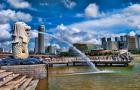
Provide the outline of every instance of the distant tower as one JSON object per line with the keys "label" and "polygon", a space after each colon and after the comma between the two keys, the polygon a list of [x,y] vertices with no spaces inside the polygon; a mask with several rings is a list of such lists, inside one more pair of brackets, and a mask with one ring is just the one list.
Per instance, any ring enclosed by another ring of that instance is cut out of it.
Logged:
{"label": "distant tower", "polygon": [[45,31],[45,26],[44,25],[40,25],[39,28],[38,41],[38,53],[41,54],[45,53],[44,38],[44,34],[43,34]]}
{"label": "distant tower", "polygon": [[38,51],[38,37],[35,37],[35,47],[34,51],[37,55]]}
{"label": "distant tower", "polygon": [[102,47],[104,50],[107,49],[107,42],[105,37],[103,38],[101,38],[102,46]]}

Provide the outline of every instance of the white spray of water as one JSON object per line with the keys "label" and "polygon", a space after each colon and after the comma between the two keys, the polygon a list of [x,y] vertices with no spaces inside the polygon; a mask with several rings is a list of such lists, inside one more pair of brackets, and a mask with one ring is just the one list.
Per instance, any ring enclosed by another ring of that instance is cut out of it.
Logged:
{"label": "white spray of water", "polygon": [[[90,73],[110,73],[114,71],[102,70],[102,71],[97,68],[96,68],[95,64],[92,63],[89,57],[88,57],[83,53],[75,47],[69,42],[64,40],[64,39],[56,37],[53,35],[49,34],[45,32],[37,32],[39,33],[43,33],[41,34],[47,35],[56,39],[60,41],[60,42],[64,42],[65,43],[69,46],[72,47],[75,52],[79,54],[80,57],[82,57],[82,59],[86,61],[89,66],[91,67],[92,71],[93,72],[89,72],[86,74]],[[80,74],[84,74],[86,73],[78,73]]]}
{"label": "white spray of water", "polygon": [[114,71],[108,70],[104,70],[102,71],[90,72],[77,73],[67,74],[63,74],[66,75],[71,75],[69,76],[74,75],[84,75],[89,74],[87,75],[91,74],[95,74],[108,73],[114,73]]}
{"label": "white spray of water", "polygon": [[101,71],[97,68],[96,68],[95,64],[92,63],[89,57],[88,57],[83,53],[75,47],[73,45],[73,50],[77,52],[78,54],[79,52],[79,56],[82,57],[82,60],[85,60],[89,66],[90,66],[93,71]]}
{"label": "white spray of water", "polygon": [[40,33],[47,35],[56,39],[60,41],[60,42],[64,42],[65,43],[70,47],[72,47],[75,52],[78,53],[81,58],[86,61],[89,66],[90,66],[92,71],[95,72],[101,71],[99,69],[94,66],[96,65],[92,63],[89,57],[88,57],[83,53],[75,47],[69,42],[64,40],[64,39],[56,37],[53,35],[43,32],[37,32]]}

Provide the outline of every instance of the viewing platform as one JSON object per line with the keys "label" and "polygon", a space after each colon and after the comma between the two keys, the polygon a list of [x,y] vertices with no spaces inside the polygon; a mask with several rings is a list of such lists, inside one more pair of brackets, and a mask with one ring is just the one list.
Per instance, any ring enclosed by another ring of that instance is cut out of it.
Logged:
{"label": "viewing platform", "polygon": [[[91,61],[92,62],[96,65],[98,66],[99,65],[103,65],[107,66],[118,65],[128,66],[128,65],[132,60],[133,59],[129,54],[125,53],[124,54],[118,55],[103,56],[89,56],[89,57]],[[45,63],[49,65],[49,66],[53,66],[53,64],[67,64],[67,66],[72,63],[73,65],[77,65],[78,64],[79,66],[79,63],[83,64],[87,62],[87,61],[83,59],[85,58],[80,57],[54,57],[50,58],[46,58],[42,61]]]}

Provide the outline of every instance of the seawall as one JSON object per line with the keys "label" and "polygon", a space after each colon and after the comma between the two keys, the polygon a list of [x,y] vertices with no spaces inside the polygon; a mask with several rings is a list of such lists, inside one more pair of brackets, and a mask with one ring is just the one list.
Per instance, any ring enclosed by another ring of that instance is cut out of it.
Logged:
{"label": "seawall", "polygon": [[47,77],[47,68],[45,64],[36,64],[34,65],[17,65],[5,66],[1,66],[1,70],[2,69],[16,73],[23,75],[25,75],[33,77],[37,79],[42,79]]}

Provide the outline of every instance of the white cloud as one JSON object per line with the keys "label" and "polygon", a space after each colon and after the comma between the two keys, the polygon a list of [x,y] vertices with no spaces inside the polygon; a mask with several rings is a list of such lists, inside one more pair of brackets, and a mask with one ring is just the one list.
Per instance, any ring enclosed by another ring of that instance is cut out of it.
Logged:
{"label": "white cloud", "polygon": [[117,34],[118,36],[118,33],[128,33],[132,31],[133,30],[139,29],[140,31],[140,19],[139,21],[140,17],[140,4],[134,4],[130,6],[127,6],[129,7],[123,9],[116,12],[110,13],[104,13],[103,17],[97,18],[99,19],[94,19],[78,23],[74,23],[74,24],[67,26],[72,28],[73,27],[78,29],[82,31],[95,32],[95,36],[97,37],[104,36],[111,36]]}
{"label": "white cloud", "polygon": [[5,41],[6,41],[10,40],[11,36],[11,34],[9,32],[10,28],[11,30],[10,24],[6,23],[7,24],[0,24],[0,42]]}
{"label": "white cloud", "polygon": [[76,6],[76,2],[69,0],[64,0],[61,2],[63,2],[65,7],[69,9],[71,9],[75,7]]}
{"label": "white cloud", "polygon": [[60,26],[59,24],[56,28],[60,30],[64,30],[68,28],[62,24]]}
{"label": "white cloud", "polygon": [[7,0],[8,3],[15,8],[22,8],[20,9],[26,8],[30,8],[31,7],[30,3],[24,0]]}
{"label": "white cloud", "polygon": [[101,44],[100,40],[99,40],[95,38],[91,39],[90,38],[87,42],[86,40],[86,43],[93,44]]}
{"label": "white cloud", "polygon": [[0,42],[5,41],[11,40],[11,36],[10,31],[11,31],[11,27],[9,23],[11,22],[20,21],[28,22],[32,20],[32,16],[29,14],[18,11],[20,12],[16,12],[16,11],[9,9],[5,10],[1,10],[0,13]]}
{"label": "white cloud", "polygon": [[99,14],[99,9],[97,5],[93,3],[94,4],[90,4],[86,7],[85,11],[85,15],[88,17],[97,17]]}
{"label": "white cloud", "polygon": [[76,33],[80,32],[80,30],[76,28],[72,28],[72,31]]}
{"label": "white cloud", "polygon": [[18,11],[20,12],[16,12],[16,11],[9,9],[5,10],[1,10],[0,12],[0,16],[1,20],[0,18],[0,23],[6,23],[10,21],[21,21],[28,22],[32,20],[32,16],[29,14]]}
{"label": "white cloud", "polygon": [[7,24],[0,24],[0,30],[5,30],[5,31],[10,29],[11,28],[9,23],[5,23]]}
{"label": "white cloud", "polygon": [[46,2],[47,3],[40,3],[41,6],[46,6],[50,5]]}
{"label": "white cloud", "polygon": [[140,31],[140,4],[133,4],[135,5],[128,6],[128,7],[123,9],[116,12],[108,13],[103,13],[105,14],[101,17],[97,19],[93,19],[82,22],[75,23],[67,26],[61,25],[59,25],[59,29],[60,29],[62,33],[63,31],[63,35],[58,36],[60,37],[62,36],[69,39],[65,39],[71,41],[73,43],[80,42],[87,43],[91,43],[100,44],[100,38],[103,37],[113,37],[127,34],[134,35],[136,31],[134,30],[139,29]]}
{"label": "white cloud", "polygon": [[93,32],[83,31],[77,28],[73,27],[66,26],[62,24],[60,25],[58,25],[56,29],[58,29],[58,32],[56,33],[55,34],[56,37],[60,37],[58,38],[65,40],[63,41],[67,41],[71,43],[89,43],[100,44],[100,40],[97,40],[94,35],[96,33]]}
{"label": "white cloud", "polygon": [[135,36],[137,34],[133,31],[132,31],[128,34],[131,36]]}
{"label": "white cloud", "polygon": [[58,50],[59,48],[60,50],[60,45],[55,43],[53,44],[52,45],[52,46],[56,46]]}
{"label": "white cloud", "polygon": [[139,9],[140,11],[140,4],[134,4],[130,6],[129,7],[124,9],[124,11],[128,12],[129,13],[140,13]]}

